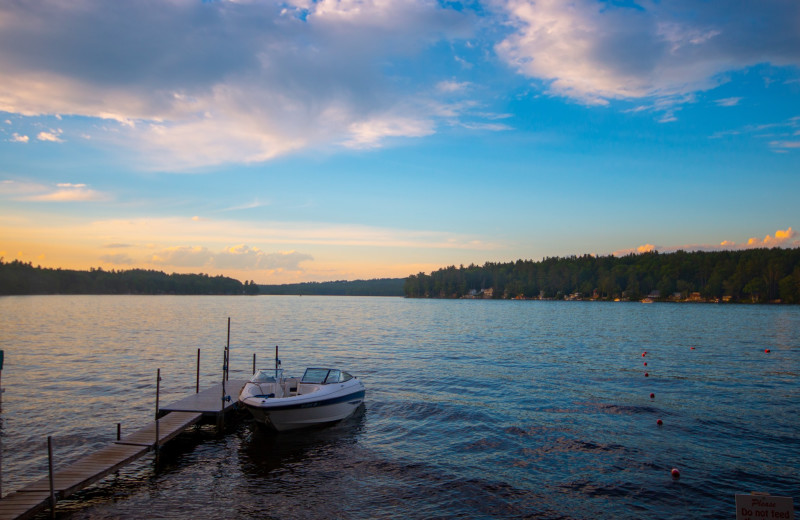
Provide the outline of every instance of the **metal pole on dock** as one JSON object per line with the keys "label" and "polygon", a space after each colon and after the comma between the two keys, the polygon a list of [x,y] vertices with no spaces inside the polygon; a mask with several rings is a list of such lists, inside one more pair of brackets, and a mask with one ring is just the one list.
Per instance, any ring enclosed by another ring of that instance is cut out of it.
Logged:
{"label": "metal pole on dock", "polygon": [[224,412],[226,392],[225,389],[225,379],[227,367],[228,359],[228,354],[226,349],[223,356],[223,364],[222,385],[221,383],[222,392],[220,404],[220,412],[217,417],[217,427],[221,430],[224,424]]}
{"label": "metal pole on dock", "polygon": [[119,441],[121,440],[121,423],[117,423],[117,431],[116,440]]}
{"label": "metal pole on dock", "polygon": [[226,370],[224,375],[224,379],[227,380],[229,379],[230,351],[230,326],[231,320],[228,316],[227,336],[226,353]]}
{"label": "metal pole on dock", "polygon": [[197,358],[196,379],[196,393],[199,393],[199,388],[200,366],[200,348],[198,348],[197,351]]}
{"label": "metal pole on dock", "polygon": [[49,489],[50,493],[51,513],[51,518],[55,518],[55,513],[56,503],[54,485],[53,451],[52,446],[52,436],[47,436],[48,448],[49,476]]}
{"label": "metal pole on dock", "polygon": [[253,374],[255,374],[256,370],[256,353],[253,353]]}
{"label": "metal pole on dock", "polygon": [[159,445],[159,424],[158,420],[159,408],[160,384],[161,379],[160,372],[160,368],[157,368],[157,384],[156,401],[155,424],[155,447],[156,457],[158,457]]}

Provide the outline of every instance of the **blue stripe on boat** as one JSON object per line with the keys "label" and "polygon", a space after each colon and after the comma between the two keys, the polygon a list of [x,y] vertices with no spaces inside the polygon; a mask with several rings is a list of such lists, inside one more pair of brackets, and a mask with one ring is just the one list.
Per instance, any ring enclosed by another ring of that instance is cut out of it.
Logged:
{"label": "blue stripe on boat", "polygon": [[271,406],[265,407],[259,406],[255,406],[245,403],[246,406],[262,410],[266,412],[277,411],[281,411],[295,409],[303,409],[331,405],[351,400],[362,399],[365,397],[365,390],[360,390],[360,391],[341,396],[319,401],[315,401],[300,403],[277,406]]}

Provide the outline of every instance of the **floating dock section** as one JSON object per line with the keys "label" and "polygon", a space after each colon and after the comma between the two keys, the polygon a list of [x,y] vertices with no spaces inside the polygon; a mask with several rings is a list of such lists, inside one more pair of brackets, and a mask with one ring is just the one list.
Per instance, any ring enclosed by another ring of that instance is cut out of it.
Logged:
{"label": "floating dock section", "polygon": [[194,424],[216,420],[218,425],[226,414],[235,408],[239,391],[246,382],[229,380],[197,393],[158,409],[159,418],[143,428],[120,439],[64,467],[53,470],[52,487],[49,475],[27,486],[0,499],[0,520],[18,520],[30,518],[51,506],[51,493],[56,502],[95,483],[167,442]]}

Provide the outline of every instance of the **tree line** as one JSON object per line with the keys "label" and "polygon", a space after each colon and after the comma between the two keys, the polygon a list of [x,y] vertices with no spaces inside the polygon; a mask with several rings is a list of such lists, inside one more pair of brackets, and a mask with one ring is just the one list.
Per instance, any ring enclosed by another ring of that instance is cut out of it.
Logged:
{"label": "tree line", "polygon": [[398,278],[396,279],[379,279],[348,281],[310,282],[276,285],[260,285],[260,294],[277,295],[328,295],[351,296],[403,296],[403,291],[405,279]]}
{"label": "tree line", "polygon": [[427,274],[421,273],[407,277],[404,286],[404,296],[424,298],[459,298],[474,295],[495,298],[540,298],[623,299],[636,300],[650,296],[660,300],[699,299],[710,301],[728,301],[800,303],[800,248],[788,249],[774,248],[711,252],[690,252],[630,254],[622,257],[589,255],[545,258],[541,261],[523,260],[506,263],[488,262],[482,266],[450,266]]}
{"label": "tree line", "polygon": [[63,294],[132,294],[155,295],[161,294],[202,295],[210,294],[221,295],[259,294],[259,286],[252,281],[242,282],[228,277],[203,274],[166,274],[161,271],[138,269],[115,271],[107,271],[99,268],[86,271],[44,268],[19,261],[5,262],[0,257],[0,295]]}

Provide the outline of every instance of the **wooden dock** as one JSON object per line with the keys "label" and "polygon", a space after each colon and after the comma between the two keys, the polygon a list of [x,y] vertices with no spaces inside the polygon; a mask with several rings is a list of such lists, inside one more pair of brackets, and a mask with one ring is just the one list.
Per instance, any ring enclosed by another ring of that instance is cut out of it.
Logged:
{"label": "wooden dock", "polygon": [[[54,470],[52,491],[57,501],[93,484],[172,439],[191,426],[209,418],[219,419],[236,406],[238,393],[245,381],[225,381],[225,395],[231,399],[223,401],[223,389],[221,383],[169,405],[159,408],[159,418],[143,428],[112,443],[62,468]],[[51,487],[49,475],[0,499],[0,520],[18,520],[30,518],[50,506]]]}

